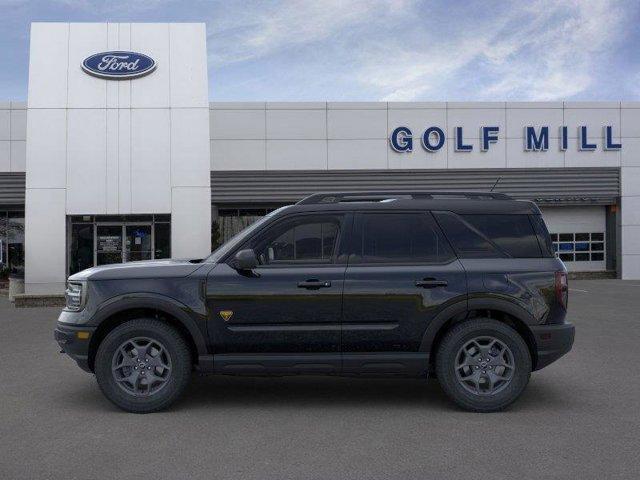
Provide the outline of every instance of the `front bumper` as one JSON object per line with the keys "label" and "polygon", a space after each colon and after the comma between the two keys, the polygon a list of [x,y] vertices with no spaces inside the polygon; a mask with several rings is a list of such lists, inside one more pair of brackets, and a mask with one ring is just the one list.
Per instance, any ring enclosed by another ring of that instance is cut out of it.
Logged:
{"label": "front bumper", "polygon": [[575,331],[574,325],[570,323],[553,325],[543,325],[532,327],[531,328],[536,343],[537,353],[537,359],[534,370],[538,370],[547,366],[558,359],[562,356],[570,351],[574,343]]}
{"label": "front bumper", "polygon": [[64,323],[58,322],[54,332],[54,337],[61,348],[62,352],[68,355],[84,370],[91,373],[88,361],[89,346],[96,329],[95,327],[77,326],[69,325]]}

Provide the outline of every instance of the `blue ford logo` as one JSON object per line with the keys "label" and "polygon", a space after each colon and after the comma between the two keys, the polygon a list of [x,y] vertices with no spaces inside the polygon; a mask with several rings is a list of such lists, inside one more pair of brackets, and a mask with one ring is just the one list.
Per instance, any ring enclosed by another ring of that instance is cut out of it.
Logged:
{"label": "blue ford logo", "polygon": [[88,57],[82,62],[82,67],[85,72],[94,76],[107,79],[130,79],[140,77],[152,72],[156,67],[156,63],[153,59],[146,55],[134,52],[120,51],[112,51],[94,54]]}

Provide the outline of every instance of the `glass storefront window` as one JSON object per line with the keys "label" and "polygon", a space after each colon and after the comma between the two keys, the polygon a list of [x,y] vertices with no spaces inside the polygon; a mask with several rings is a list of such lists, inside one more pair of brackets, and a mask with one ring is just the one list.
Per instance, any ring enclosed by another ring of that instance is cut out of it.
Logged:
{"label": "glass storefront window", "polygon": [[171,228],[170,223],[155,223],[155,258],[158,259],[166,258],[170,258],[171,254],[170,246],[171,244]]}
{"label": "glass storefront window", "polygon": [[[98,265],[102,265],[160,258],[169,258],[171,253],[170,216],[166,215],[158,216],[149,215],[107,216],[74,216],[69,218],[70,227],[68,256],[69,266],[69,274],[73,274],[85,269]],[[158,223],[157,219],[163,220]]]}
{"label": "glass storefront window", "polygon": [[94,224],[72,224],[70,259],[69,273],[73,274],[93,266],[94,262],[93,255],[94,244],[93,237]]}
{"label": "glass storefront window", "polygon": [[7,233],[6,237],[7,247],[7,263],[10,274],[24,275],[24,212],[8,212],[7,225],[6,229]]}

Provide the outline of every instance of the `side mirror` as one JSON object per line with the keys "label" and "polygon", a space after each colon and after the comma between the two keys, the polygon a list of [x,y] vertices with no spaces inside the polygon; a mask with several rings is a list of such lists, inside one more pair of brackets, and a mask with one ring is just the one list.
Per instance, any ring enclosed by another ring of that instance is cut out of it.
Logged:
{"label": "side mirror", "polygon": [[234,261],[234,269],[248,271],[252,270],[258,266],[258,261],[255,253],[253,249],[244,249],[246,250],[241,250],[236,253]]}

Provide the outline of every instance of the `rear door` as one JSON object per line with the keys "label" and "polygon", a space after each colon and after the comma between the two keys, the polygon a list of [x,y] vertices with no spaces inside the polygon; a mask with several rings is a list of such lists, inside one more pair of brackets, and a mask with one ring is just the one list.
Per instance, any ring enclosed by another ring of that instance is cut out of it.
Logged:
{"label": "rear door", "polygon": [[426,366],[426,355],[418,350],[428,323],[444,308],[454,302],[466,298],[466,279],[464,270],[430,213],[423,211],[386,211],[382,212],[362,212],[355,215],[349,262],[345,277],[343,308],[343,329],[342,342],[344,371],[400,373],[411,373]]}

